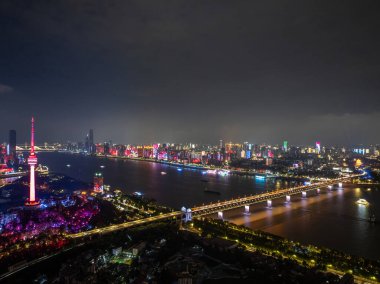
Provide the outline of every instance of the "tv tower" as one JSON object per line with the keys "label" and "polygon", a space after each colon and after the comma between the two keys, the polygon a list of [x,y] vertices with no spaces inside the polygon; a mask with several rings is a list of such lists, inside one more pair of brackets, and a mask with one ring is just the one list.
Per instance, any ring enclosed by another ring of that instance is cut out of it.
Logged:
{"label": "tv tower", "polygon": [[32,116],[31,125],[31,143],[30,154],[28,158],[28,163],[30,166],[30,183],[29,198],[26,200],[25,205],[28,206],[35,206],[40,204],[39,200],[36,198],[35,193],[35,166],[37,163],[37,157],[35,153],[34,144],[34,119]]}

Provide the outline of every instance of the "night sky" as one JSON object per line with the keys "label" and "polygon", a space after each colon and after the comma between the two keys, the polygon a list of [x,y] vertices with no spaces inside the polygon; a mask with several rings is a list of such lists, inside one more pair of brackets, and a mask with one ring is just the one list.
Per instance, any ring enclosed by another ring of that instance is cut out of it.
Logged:
{"label": "night sky", "polygon": [[292,144],[311,144],[318,139],[324,144],[380,144],[380,30],[379,1],[283,1],[221,1],[179,1],[71,0],[37,1],[0,0],[0,7],[0,141],[7,141],[8,129],[17,129],[18,142],[23,143],[29,138],[30,115],[36,116],[37,143],[75,141],[83,140],[88,129],[93,128],[96,142],[111,140],[116,143],[184,142],[217,144],[220,139],[237,142],[278,143],[287,140]]}

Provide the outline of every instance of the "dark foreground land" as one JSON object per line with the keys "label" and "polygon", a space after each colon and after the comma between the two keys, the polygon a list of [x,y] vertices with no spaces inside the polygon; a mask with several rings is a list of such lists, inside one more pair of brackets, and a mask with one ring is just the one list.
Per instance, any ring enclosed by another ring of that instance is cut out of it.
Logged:
{"label": "dark foreground land", "polygon": [[[345,275],[337,275],[332,268],[340,268],[336,265],[343,260],[337,257],[330,259],[331,263],[326,264],[328,255],[317,248],[305,247],[268,234],[261,233],[220,221],[204,219],[195,221],[183,227],[175,223],[158,223],[105,235],[99,238],[72,243],[72,248],[64,252],[20,272],[4,280],[4,283],[27,283],[35,280],[39,283],[173,283],[190,280],[194,283],[347,283],[353,283],[354,279],[351,273],[359,273],[348,269]],[[358,262],[355,258],[344,261],[346,268],[355,261],[358,267],[365,266],[368,273],[379,273],[379,262]]]}

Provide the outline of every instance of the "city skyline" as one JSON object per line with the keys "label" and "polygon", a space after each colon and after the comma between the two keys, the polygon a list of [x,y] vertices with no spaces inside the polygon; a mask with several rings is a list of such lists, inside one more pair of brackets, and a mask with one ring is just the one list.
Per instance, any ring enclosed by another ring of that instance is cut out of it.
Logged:
{"label": "city skyline", "polygon": [[376,249],[380,235],[380,70],[379,3],[375,1],[256,1],[116,0],[108,1],[86,0],[0,0],[1,43],[0,48],[0,227],[0,283],[296,283],[363,283],[380,284],[380,250]]}
{"label": "city skyline", "polygon": [[[92,147],[89,145],[102,145],[106,143],[113,143],[110,145],[151,145],[155,144],[182,145],[186,145],[207,146],[214,147],[219,145],[220,143],[233,145],[238,144],[242,145],[247,143],[250,145],[264,145],[282,148],[295,147],[311,147],[313,146],[320,151],[321,147],[347,147],[348,149],[358,147],[363,147],[378,146],[380,143],[373,143],[365,144],[361,143],[353,144],[323,144],[319,141],[310,141],[303,144],[297,144],[287,140],[278,141],[273,143],[268,143],[264,141],[259,142],[253,141],[243,141],[234,139],[228,140],[221,139],[210,143],[200,143],[189,138],[189,141],[169,141],[165,140],[161,141],[154,141],[131,143],[126,142],[114,141],[112,139],[98,140],[94,139],[94,129],[90,129],[90,131],[84,134],[84,137],[72,140],[45,142],[39,141],[38,145],[49,145],[60,144],[64,145],[71,144],[82,144],[86,148]],[[29,146],[31,141],[20,142],[16,144],[11,139],[15,140],[17,131],[11,128],[8,132],[10,136],[1,143],[10,149],[6,151],[11,151],[12,145],[25,146]],[[88,140],[89,134],[92,131],[92,139]],[[89,143],[89,141],[93,141],[93,143]]]}
{"label": "city skyline", "polygon": [[[112,138],[101,140],[94,139],[94,129],[89,129],[89,131],[83,134],[85,135],[76,139],[63,141],[59,141],[45,142],[39,141],[38,145],[43,145],[45,144],[50,145],[59,143],[59,144],[82,143],[86,149],[92,146],[89,145],[98,145],[106,143],[111,143],[114,145],[146,145],[161,144],[184,145],[192,145],[217,146],[221,143],[226,144],[242,144],[248,143],[254,145],[260,145],[277,146],[281,148],[294,147],[304,147],[315,146],[320,152],[321,147],[346,147],[351,148],[362,146],[375,146],[380,144],[378,143],[370,143],[366,144],[362,143],[350,144],[352,145],[341,143],[343,144],[326,144],[322,143],[322,146],[320,141],[309,141],[303,144],[291,143],[293,142],[286,139],[272,143],[269,143],[265,141],[245,141],[234,139],[227,140],[223,139],[218,140],[210,143],[202,143],[198,142],[193,139],[189,138],[188,141],[170,141],[166,140],[158,141],[149,141],[132,143],[116,141],[113,141]],[[13,137],[9,136],[2,143],[5,145],[11,145],[8,147],[12,147],[11,144],[15,144],[17,130],[11,129],[7,132]],[[30,141],[18,142],[17,145],[30,145]],[[14,141],[10,142],[12,138]]]}
{"label": "city skyline", "polygon": [[287,139],[297,144],[306,144],[319,139],[325,144],[374,144],[380,141],[380,133],[374,130],[379,126],[379,39],[376,28],[379,22],[374,3],[360,4],[347,2],[342,6],[339,1],[301,3],[289,6],[281,1],[259,2],[222,2],[216,7],[211,2],[193,3],[182,1],[158,3],[154,1],[105,3],[56,1],[52,4],[41,1],[2,1],[0,7],[3,29],[0,57],[0,84],[1,112],[8,121],[0,126],[0,140],[5,141],[7,131],[12,128],[18,130],[20,141],[27,141],[28,118],[33,115],[41,122],[38,129],[40,142],[76,140],[93,127],[100,142],[109,139],[123,143],[148,143],[152,141],[178,141],[194,140],[200,143],[212,143],[218,139],[275,143]]}

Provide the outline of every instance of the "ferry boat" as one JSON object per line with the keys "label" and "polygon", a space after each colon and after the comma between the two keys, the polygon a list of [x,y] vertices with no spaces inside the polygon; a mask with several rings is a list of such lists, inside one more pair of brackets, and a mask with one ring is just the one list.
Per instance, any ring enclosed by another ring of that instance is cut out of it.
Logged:
{"label": "ferry boat", "polygon": [[212,190],[205,188],[204,191],[206,193],[208,193],[220,195],[221,193],[218,191]]}
{"label": "ferry boat", "polygon": [[49,168],[46,166],[42,166],[44,165],[39,164],[37,168],[36,167],[35,171],[41,174],[49,174]]}
{"label": "ferry boat", "polygon": [[229,171],[227,170],[219,170],[218,169],[217,174],[221,176],[225,176],[229,175]]}
{"label": "ferry boat", "polygon": [[356,201],[357,204],[362,205],[367,205],[365,206],[369,205],[369,203],[366,199],[360,199]]}
{"label": "ferry boat", "polygon": [[371,214],[368,220],[370,223],[375,223],[376,221],[375,215],[373,214]]}

